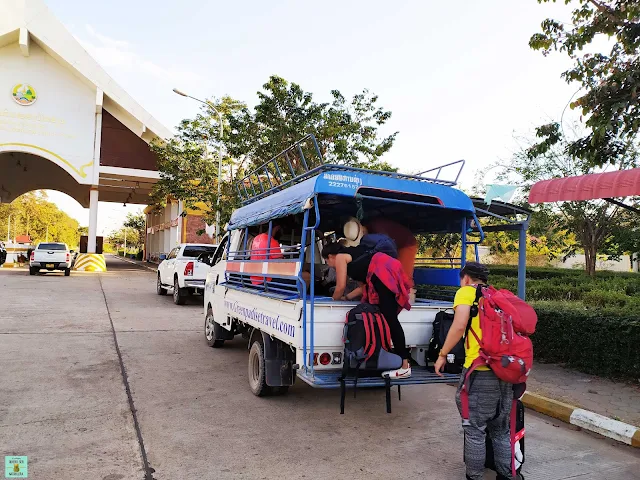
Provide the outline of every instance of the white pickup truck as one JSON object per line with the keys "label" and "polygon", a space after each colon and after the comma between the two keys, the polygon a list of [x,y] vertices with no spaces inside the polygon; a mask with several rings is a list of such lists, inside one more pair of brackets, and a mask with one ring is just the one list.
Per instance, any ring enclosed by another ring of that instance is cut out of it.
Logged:
{"label": "white pickup truck", "polygon": [[64,271],[64,276],[69,276],[71,269],[71,254],[67,245],[63,243],[50,243],[41,243],[31,252],[29,268],[30,275],[36,275],[42,269],[49,271],[55,271],[53,270]]}
{"label": "white pickup truck", "polygon": [[157,295],[166,295],[168,287],[173,289],[173,300],[176,305],[183,305],[188,295],[194,293],[204,291],[205,282],[209,267],[204,258],[208,254],[213,253],[218,245],[204,244],[181,244],[172,250],[167,257],[159,264],[157,276]]}

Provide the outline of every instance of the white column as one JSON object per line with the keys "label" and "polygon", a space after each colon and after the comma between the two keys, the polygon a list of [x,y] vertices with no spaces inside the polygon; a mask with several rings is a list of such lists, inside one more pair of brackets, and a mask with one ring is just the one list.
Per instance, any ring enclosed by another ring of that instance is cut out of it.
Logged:
{"label": "white column", "polygon": [[88,242],[87,253],[96,253],[97,219],[98,207],[98,203],[99,193],[97,187],[92,187],[90,191],[90,206],[89,223]]}

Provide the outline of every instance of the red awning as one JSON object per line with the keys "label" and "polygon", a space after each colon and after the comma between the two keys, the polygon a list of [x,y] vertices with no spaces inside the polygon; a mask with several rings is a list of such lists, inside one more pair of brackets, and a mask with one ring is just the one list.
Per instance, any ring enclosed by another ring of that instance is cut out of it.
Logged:
{"label": "red awning", "polygon": [[534,184],[530,192],[529,199],[530,204],[549,202],[568,201],[576,201],[634,196],[640,196],[640,168],[634,169],[555,179],[542,181]]}

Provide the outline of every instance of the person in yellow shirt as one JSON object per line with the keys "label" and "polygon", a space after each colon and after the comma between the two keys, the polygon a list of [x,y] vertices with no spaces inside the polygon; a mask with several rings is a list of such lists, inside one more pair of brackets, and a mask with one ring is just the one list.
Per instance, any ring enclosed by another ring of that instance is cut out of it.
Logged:
{"label": "person in yellow shirt", "polygon": [[[464,459],[466,466],[466,479],[471,480],[480,480],[484,478],[486,451],[486,433],[491,438],[494,454],[494,458],[497,474],[496,480],[513,480],[511,472],[511,446],[509,422],[513,396],[513,386],[499,379],[488,366],[480,366],[473,372],[469,382],[469,423],[462,425],[465,433],[464,452]],[[471,317],[471,327],[479,339],[482,338],[479,315],[472,316],[472,309],[477,310],[475,305],[477,286],[488,283],[489,268],[479,263],[469,262],[460,270],[460,287],[454,298],[454,320],[435,365],[435,372],[440,376],[445,365],[447,355],[451,350],[465,335]],[[469,332],[465,339],[465,362],[456,394],[456,403],[461,413],[460,394],[468,368],[479,355],[480,346],[474,335]]]}

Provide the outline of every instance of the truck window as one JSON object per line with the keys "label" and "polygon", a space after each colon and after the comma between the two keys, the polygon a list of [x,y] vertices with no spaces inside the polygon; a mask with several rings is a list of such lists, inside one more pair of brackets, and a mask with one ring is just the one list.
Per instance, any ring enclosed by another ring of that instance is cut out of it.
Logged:
{"label": "truck window", "polygon": [[40,250],[61,251],[66,251],[67,249],[66,245],[65,244],[57,243],[42,243],[37,247],[39,251]]}
{"label": "truck window", "polygon": [[205,253],[213,253],[216,249],[215,244],[210,246],[189,246],[185,247],[182,257],[197,258],[200,254]]}
{"label": "truck window", "polygon": [[169,254],[167,258],[168,259],[172,259],[176,258],[177,252],[180,249],[178,248],[174,248]]}
{"label": "truck window", "polygon": [[216,251],[212,258],[210,266],[214,266],[220,261],[225,250],[229,239],[229,236],[225,236]]}

